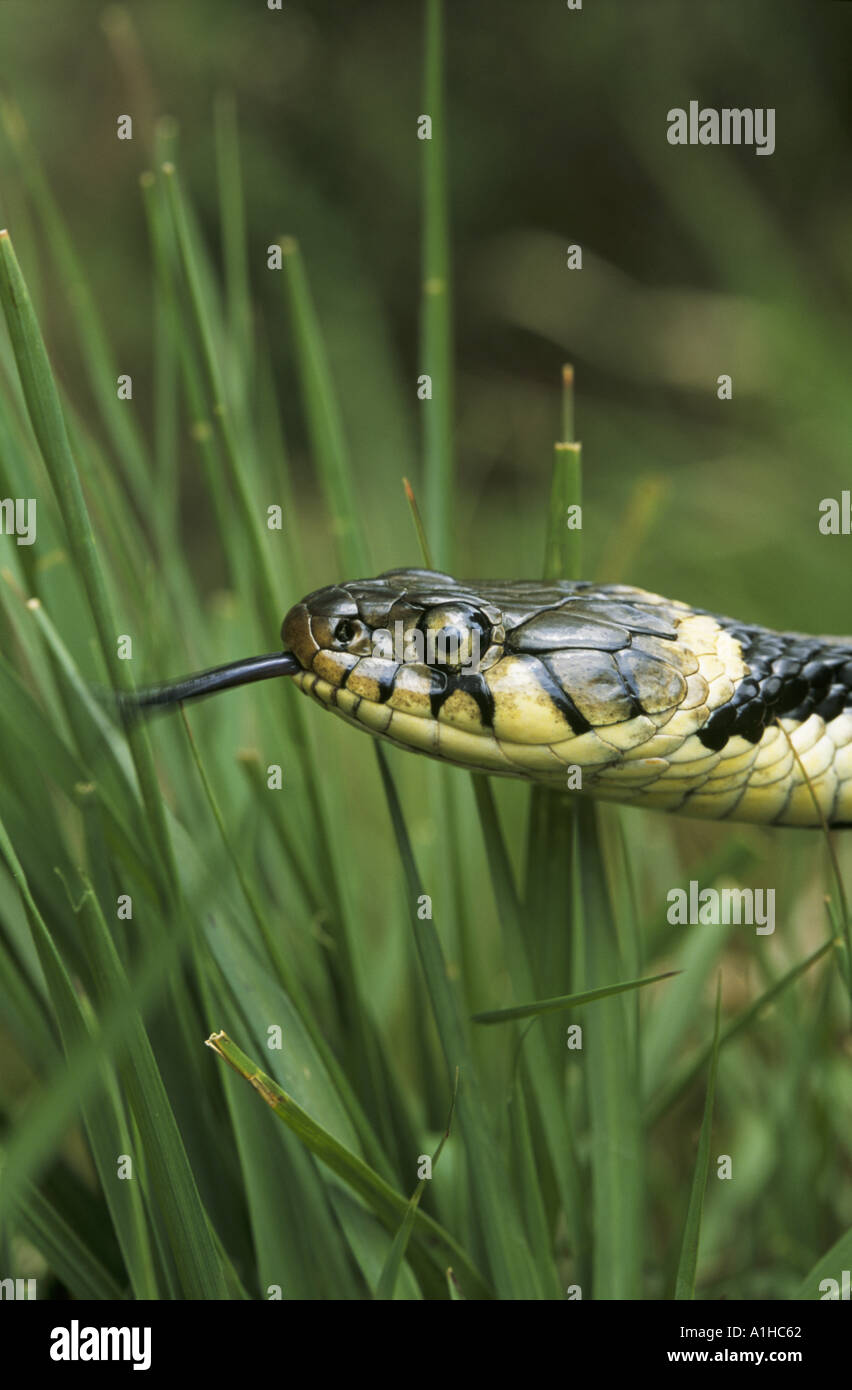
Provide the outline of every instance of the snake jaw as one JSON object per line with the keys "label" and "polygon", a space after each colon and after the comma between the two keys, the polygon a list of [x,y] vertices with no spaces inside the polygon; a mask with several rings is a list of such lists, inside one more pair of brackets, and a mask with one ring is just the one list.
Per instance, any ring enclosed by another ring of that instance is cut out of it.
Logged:
{"label": "snake jaw", "polygon": [[316,655],[320,650],[320,646],[313,636],[311,625],[311,615],[305,603],[301,602],[292,607],[283,620],[281,634],[284,647],[296,656],[304,669],[310,670]]}

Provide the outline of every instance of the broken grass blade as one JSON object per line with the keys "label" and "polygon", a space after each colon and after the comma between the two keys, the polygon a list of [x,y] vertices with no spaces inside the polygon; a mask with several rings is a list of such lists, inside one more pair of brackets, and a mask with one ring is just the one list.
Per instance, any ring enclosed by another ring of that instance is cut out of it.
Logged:
{"label": "broken grass blade", "polygon": [[290,1000],[331,1078],[368,1154],[375,1157],[379,1150],[379,1142],[341,1065],[316,1022],[302,985],[278,942],[226,826],[224,818],[207,775],[185,711],[181,709],[181,714],[191,755],[226,853],[233,866],[237,880],[281,988]]}
{"label": "broken grass blade", "polygon": [[[260,1096],[306,1147],[365,1201],[389,1230],[396,1231],[408,1208],[408,1202],[358,1156],[348,1149],[304,1110],[249,1057],[236,1046],[226,1033],[219,1031],[206,1039],[206,1045],[250,1083]],[[418,1210],[415,1217],[415,1238],[422,1241],[434,1258],[450,1256],[462,1271],[470,1292],[476,1298],[489,1298],[493,1296],[485,1281],[450,1235],[434,1220]]]}

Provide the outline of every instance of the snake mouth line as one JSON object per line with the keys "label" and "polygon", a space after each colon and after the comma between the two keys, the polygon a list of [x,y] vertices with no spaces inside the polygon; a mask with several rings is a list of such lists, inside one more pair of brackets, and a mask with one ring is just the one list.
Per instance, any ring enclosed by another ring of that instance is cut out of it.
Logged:
{"label": "snake mouth line", "polygon": [[[311,671],[302,670],[293,678],[296,686],[322,707],[331,711],[345,722],[408,751],[415,751],[425,756],[475,772],[526,779],[529,775],[524,763],[530,751],[522,745],[513,745],[509,740],[498,740],[488,727],[472,732],[447,725],[435,718],[390,708],[387,703],[356,694],[333,684]],[[565,779],[566,765],[550,775],[554,782]],[[555,761],[560,755],[548,747],[547,752]],[[613,752],[612,761],[618,756]]]}

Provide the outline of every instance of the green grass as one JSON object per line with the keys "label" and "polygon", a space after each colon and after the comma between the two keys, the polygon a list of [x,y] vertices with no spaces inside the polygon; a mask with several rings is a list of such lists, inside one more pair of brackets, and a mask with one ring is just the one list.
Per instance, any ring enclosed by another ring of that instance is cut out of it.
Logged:
{"label": "green grass", "polygon": [[[152,308],[151,441],[138,423],[136,402],[118,402],[106,321],[22,130],[16,127],[17,177],[44,245],[0,240],[0,487],[4,496],[38,496],[38,545],[28,549],[4,539],[0,593],[0,984],[3,1273],[38,1272],[41,1296],[160,1298],[444,1298],[601,1298],[818,1296],[818,1278],[836,1273],[852,1240],[851,1098],[844,915],[817,836],[728,830],[708,843],[671,821],[480,779],[393,751],[380,751],[285,688],[258,685],[122,734],[88,690],[142,684],[276,645],[281,616],[303,591],[365,570],[404,511],[403,472],[424,504],[421,537],[440,567],[459,556],[462,495],[452,454],[453,374],[440,4],[427,5],[426,104],[436,128],[423,149],[423,285],[420,371],[433,377],[433,400],[420,402],[423,449],[388,480],[348,450],[341,387],[310,283],[324,273],[308,247],[281,236],[282,271],[257,271],[258,232],[245,226],[238,130],[231,102],[216,105],[216,145],[222,269],[203,238],[173,129],[160,123],[156,167],[143,177],[138,214],[151,239]],[[581,539],[603,549],[602,524],[587,507],[582,534],[563,525],[581,485],[573,394],[559,396],[554,368],[553,436],[562,435],[527,550],[544,554],[546,575],[582,573]],[[710,928],[678,936],[665,922],[666,891],[689,879],[776,883],[785,918],[773,939]],[[291,336],[317,486],[294,485],[264,345],[271,334]],[[48,285],[69,294],[68,324],[92,385],[86,405],[65,398],[62,364],[42,342]],[[188,475],[218,584],[197,575],[177,470]],[[655,510],[639,478],[624,521],[631,546]],[[494,545],[490,571],[519,578],[514,548]],[[399,561],[419,562],[415,524],[398,541]],[[721,1153],[732,1155],[733,1180],[714,1176]],[[420,1156],[436,1156],[432,1180],[418,1179]],[[118,636],[132,637],[133,660],[117,659]],[[266,526],[271,505],[283,506],[283,531]],[[583,1047],[569,1049],[567,1029],[580,1025]]]}

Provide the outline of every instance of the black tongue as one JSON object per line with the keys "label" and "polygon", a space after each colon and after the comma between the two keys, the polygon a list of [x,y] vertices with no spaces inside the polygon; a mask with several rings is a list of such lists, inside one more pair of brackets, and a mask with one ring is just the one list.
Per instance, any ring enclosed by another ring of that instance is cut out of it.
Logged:
{"label": "black tongue", "polygon": [[182,679],[138,690],[132,695],[121,694],[118,698],[121,711],[130,716],[147,710],[172,706],[245,684],[295,674],[302,669],[299,659],[291,652],[278,652],[248,658],[190,675]]}

